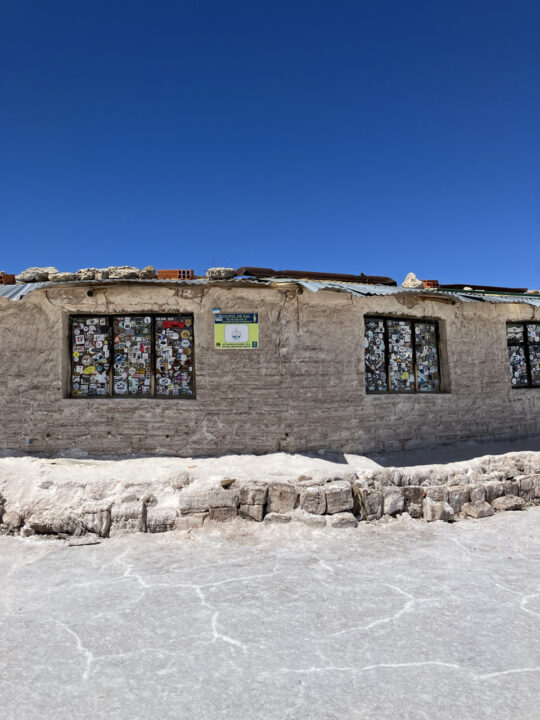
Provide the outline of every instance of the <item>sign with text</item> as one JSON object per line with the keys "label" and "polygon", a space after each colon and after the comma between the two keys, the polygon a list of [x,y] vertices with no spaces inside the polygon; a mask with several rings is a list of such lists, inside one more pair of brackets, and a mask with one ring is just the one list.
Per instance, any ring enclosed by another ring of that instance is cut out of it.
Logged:
{"label": "sign with text", "polygon": [[218,313],[215,315],[214,334],[215,349],[259,349],[259,336],[258,313]]}

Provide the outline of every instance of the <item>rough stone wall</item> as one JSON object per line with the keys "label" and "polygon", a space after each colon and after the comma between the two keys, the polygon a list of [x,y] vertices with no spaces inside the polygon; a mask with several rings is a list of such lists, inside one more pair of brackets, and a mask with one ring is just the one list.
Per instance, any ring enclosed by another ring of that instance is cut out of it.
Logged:
{"label": "rough stone wall", "polygon": [[[242,286],[236,283],[194,286],[154,284],[96,284],[42,288],[15,302],[0,298],[0,378],[2,402],[0,448],[28,451],[56,451],[79,448],[90,453],[146,453],[187,455],[245,452],[328,450],[351,452],[388,451],[441,444],[460,439],[498,439],[540,433],[540,389],[511,390],[507,357],[505,322],[540,318],[540,310],[524,304],[438,301],[408,294],[360,298],[332,291],[314,293],[291,286],[280,288]],[[147,312],[185,312],[194,314],[196,400],[68,398],[69,359],[68,320],[70,313],[142,313]],[[364,387],[363,317],[370,314],[436,318],[440,322],[445,392],[437,395],[366,395]],[[261,347],[258,351],[213,349],[213,306],[224,312],[258,312]]]}
{"label": "rough stone wall", "polygon": [[[75,460],[64,458],[45,459],[26,456],[0,461],[0,535],[83,535],[91,533],[104,537],[131,532],[164,532],[175,529],[189,530],[213,523],[240,519],[271,524],[303,523],[312,527],[353,528],[361,521],[386,521],[398,517],[451,522],[471,517],[475,519],[489,517],[497,511],[513,511],[540,504],[540,453],[526,452],[477,458],[467,462],[411,467],[377,467],[367,470],[354,470],[348,464],[327,462],[324,470],[312,468],[305,473],[276,476],[264,470],[264,461],[250,458],[250,477],[241,472],[226,476],[212,474],[208,460],[199,459],[187,468],[197,468],[197,476],[179,466],[180,458],[143,458],[124,460]],[[231,471],[230,456],[225,463]]]}

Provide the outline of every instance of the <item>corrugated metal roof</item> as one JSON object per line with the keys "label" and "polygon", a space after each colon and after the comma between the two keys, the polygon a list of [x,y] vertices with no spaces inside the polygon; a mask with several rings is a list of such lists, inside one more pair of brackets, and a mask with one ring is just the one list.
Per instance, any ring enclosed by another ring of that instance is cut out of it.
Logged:
{"label": "corrugated metal roof", "polygon": [[12,300],[18,300],[30,293],[44,288],[53,287],[123,284],[204,285],[224,283],[237,283],[245,285],[263,285],[267,286],[286,284],[301,286],[312,292],[317,292],[321,290],[330,290],[348,293],[355,296],[361,297],[378,295],[382,296],[402,294],[415,294],[427,298],[431,296],[441,298],[453,298],[463,302],[517,303],[540,307],[540,296],[514,295],[500,295],[476,292],[472,293],[456,291],[414,289],[397,286],[364,284],[339,281],[303,280],[292,278],[281,278],[250,279],[245,277],[226,280],[216,280],[205,278],[199,278],[188,280],[152,279],[142,280],[136,279],[118,280],[114,279],[98,281],[94,280],[83,281],[22,283],[12,285],[0,286],[0,296]]}
{"label": "corrugated metal roof", "polygon": [[21,298],[25,295],[31,292],[53,284],[49,282],[38,282],[34,283],[20,283],[13,285],[0,285],[0,297],[4,297],[13,300],[17,300]]}
{"label": "corrugated metal roof", "polygon": [[86,287],[99,285],[134,284],[195,285],[201,285],[236,282],[241,284],[250,285],[269,285],[270,283],[265,280],[242,278],[234,278],[226,280],[211,279],[207,278],[185,279],[173,280],[175,279],[123,279],[89,280],[58,282],[42,282],[20,283],[13,285],[0,286],[0,297],[5,297],[12,300],[18,300],[30,293],[37,290],[51,287],[82,286]]}
{"label": "corrugated metal roof", "polygon": [[486,293],[477,293],[471,294],[453,291],[414,289],[397,286],[375,285],[366,285],[354,283],[313,281],[275,278],[270,280],[274,283],[286,282],[299,284],[313,292],[324,289],[328,289],[347,292],[356,296],[394,295],[407,293],[420,295],[425,298],[434,297],[456,298],[464,302],[524,303],[535,306],[540,306],[540,296],[498,295]]}

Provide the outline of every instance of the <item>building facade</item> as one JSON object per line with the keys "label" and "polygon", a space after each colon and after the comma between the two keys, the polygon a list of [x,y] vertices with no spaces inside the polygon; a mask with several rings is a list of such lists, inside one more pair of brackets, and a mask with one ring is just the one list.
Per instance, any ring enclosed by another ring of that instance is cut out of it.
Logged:
{"label": "building facade", "polygon": [[457,292],[280,278],[260,280],[98,281],[17,285],[0,289],[0,368],[2,404],[0,446],[3,450],[52,453],[77,449],[93,454],[134,453],[189,456],[232,452],[253,453],[320,450],[363,453],[427,447],[459,440],[523,437],[540,433],[540,300],[535,297]]}

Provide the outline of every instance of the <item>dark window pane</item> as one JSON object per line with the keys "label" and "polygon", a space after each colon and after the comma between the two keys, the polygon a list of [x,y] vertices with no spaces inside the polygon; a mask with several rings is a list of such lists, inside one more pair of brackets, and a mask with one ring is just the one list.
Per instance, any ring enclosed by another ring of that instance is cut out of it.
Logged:
{"label": "dark window pane", "polygon": [[110,389],[109,377],[110,363],[109,334],[109,317],[95,317],[91,318],[79,317],[72,317],[71,322],[72,360],[71,397],[94,396],[108,396]]}
{"label": "dark window pane", "polygon": [[527,323],[527,330],[528,342],[531,344],[536,344],[540,343],[540,323]]}
{"label": "dark window pane", "polygon": [[417,389],[421,392],[434,392],[440,390],[440,381],[438,365],[438,356],[436,323],[415,323],[415,330],[416,354],[417,378]]}
{"label": "dark window pane", "polygon": [[531,377],[531,381],[533,385],[540,385],[540,345],[529,345],[529,354]]}
{"label": "dark window pane", "polygon": [[364,341],[365,353],[365,376],[366,390],[369,392],[384,392],[388,391],[387,374],[385,364],[384,320],[373,319],[365,321],[365,337]]}
{"label": "dark window pane", "polygon": [[151,396],[151,376],[152,366],[151,335],[152,321],[150,316],[114,316],[113,321],[113,394],[124,396]]}
{"label": "dark window pane", "polygon": [[507,340],[508,344],[515,344],[522,343],[524,339],[523,324],[519,323],[520,324],[507,324]]}
{"label": "dark window pane", "polygon": [[191,316],[171,316],[156,317],[155,324],[156,360],[155,394],[161,397],[165,396],[174,397],[193,397],[194,392],[193,377],[193,352],[194,348],[193,321]]}
{"label": "dark window pane", "polygon": [[528,385],[526,360],[524,346],[509,346],[508,350],[512,385],[516,387],[522,387]]}
{"label": "dark window pane", "polygon": [[410,391],[414,390],[413,348],[412,330],[410,321],[395,320],[387,320],[388,348],[389,354],[390,376],[390,387],[392,391]]}

